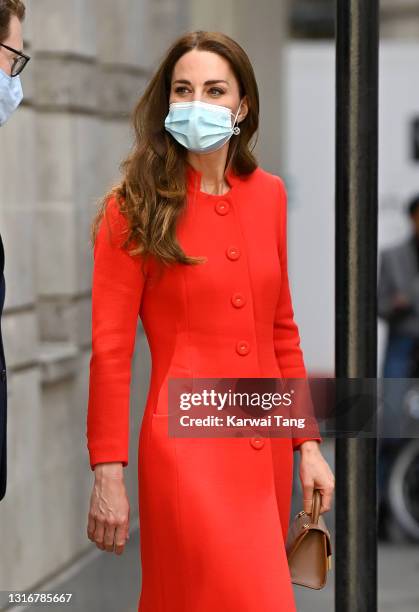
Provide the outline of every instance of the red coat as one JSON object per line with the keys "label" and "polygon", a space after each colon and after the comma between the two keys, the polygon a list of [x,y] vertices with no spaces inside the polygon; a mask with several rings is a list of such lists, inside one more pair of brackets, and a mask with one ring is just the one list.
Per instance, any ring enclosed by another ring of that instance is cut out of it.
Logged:
{"label": "red coat", "polygon": [[92,298],[92,347],[87,424],[87,440],[91,467],[100,462],[120,461],[128,465],[130,370],[138,319],[140,315],[152,355],[151,379],[139,438],[138,463],[142,582],[139,612],[290,612],[296,610],[284,545],[288,529],[292,488],[293,451],[305,438],[174,438],[167,435],[168,377],[307,377],[289,290],[286,240],[287,200],[283,180],[259,167],[247,178],[228,173],[231,189],[225,195],[212,195],[199,191],[200,172],[187,165],[188,187],[186,214],[180,219],[177,237],[186,254],[208,257],[205,265],[165,267],[160,275],[153,259],[147,263],[145,276],[141,272],[141,257],[133,258],[118,247],[118,237],[127,224],[114,199],[109,200],[107,209],[113,232],[113,242],[108,241],[107,223],[101,223],[95,246]]}

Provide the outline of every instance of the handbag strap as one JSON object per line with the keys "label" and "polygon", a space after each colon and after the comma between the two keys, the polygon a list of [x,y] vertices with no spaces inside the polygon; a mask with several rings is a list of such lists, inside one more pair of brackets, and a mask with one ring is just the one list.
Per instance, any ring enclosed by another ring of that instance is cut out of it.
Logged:
{"label": "handbag strap", "polygon": [[312,505],[311,518],[311,522],[317,524],[319,519],[321,502],[321,493],[319,489],[314,489],[313,492]]}

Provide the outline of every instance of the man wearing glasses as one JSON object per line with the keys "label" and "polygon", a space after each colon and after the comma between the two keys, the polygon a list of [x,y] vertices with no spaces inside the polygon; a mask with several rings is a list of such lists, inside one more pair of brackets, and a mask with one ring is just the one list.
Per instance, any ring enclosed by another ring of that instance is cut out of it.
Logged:
{"label": "man wearing glasses", "polygon": [[[23,43],[21,22],[23,21],[25,13],[25,6],[21,0],[0,0],[0,126],[3,126],[21,102],[23,94],[19,75],[30,58],[22,52]],[[1,318],[5,297],[4,260],[4,250],[0,233],[0,501],[5,497],[7,476],[7,389],[6,366],[1,330]]]}

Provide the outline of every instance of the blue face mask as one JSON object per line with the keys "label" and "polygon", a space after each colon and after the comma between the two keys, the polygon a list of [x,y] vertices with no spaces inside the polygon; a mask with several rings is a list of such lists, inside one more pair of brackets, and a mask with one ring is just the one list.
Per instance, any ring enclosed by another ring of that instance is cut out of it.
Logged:
{"label": "blue face mask", "polygon": [[[219,105],[204,102],[196,100],[189,102],[176,102],[170,104],[169,112],[165,120],[165,129],[182,145],[191,151],[197,153],[208,153],[220,149],[231,137],[233,133],[237,135],[241,132],[238,126],[234,126],[241,107],[241,101],[235,116],[229,108]],[[230,116],[234,117],[233,126]]]}
{"label": "blue face mask", "polygon": [[19,105],[23,98],[23,92],[19,76],[11,77],[0,68],[0,126],[4,125]]}

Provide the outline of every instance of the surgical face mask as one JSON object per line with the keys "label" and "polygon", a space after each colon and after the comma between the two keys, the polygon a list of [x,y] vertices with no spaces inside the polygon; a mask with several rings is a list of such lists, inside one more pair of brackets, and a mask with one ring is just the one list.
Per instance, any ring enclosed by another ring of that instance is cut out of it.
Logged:
{"label": "surgical face mask", "polygon": [[0,126],[4,125],[19,105],[23,98],[23,92],[19,76],[11,77],[0,68]]}
{"label": "surgical face mask", "polygon": [[[167,131],[182,145],[191,151],[197,153],[208,153],[218,150],[230,139],[232,135],[240,133],[240,128],[235,123],[241,107],[241,101],[235,116],[230,108],[197,100],[189,102],[175,102],[170,104],[169,111],[164,123]],[[233,126],[230,116],[234,117]]]}

